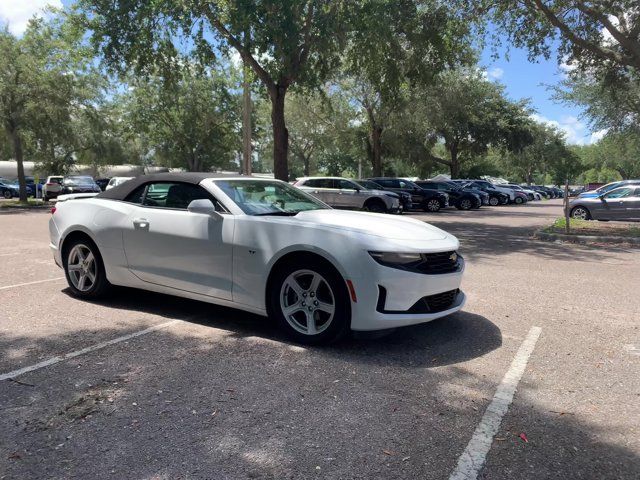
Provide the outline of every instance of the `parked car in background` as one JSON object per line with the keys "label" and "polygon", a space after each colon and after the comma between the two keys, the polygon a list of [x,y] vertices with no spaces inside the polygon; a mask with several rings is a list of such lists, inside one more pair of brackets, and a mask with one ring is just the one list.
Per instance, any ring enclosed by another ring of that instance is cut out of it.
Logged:
{"label": "parked car in background", "polygon": [[630,185],[640,185],[640,179],[634,179],[630,180],[625,180],[613,182],[609,183],[594,190],[586,191],[579,194],[578,198],[596,198],[603,194],[620,187]]}
{"label": "parked car in background", "polygon": [[44,201],[48,201],[53,198],[56,198],[60,192],[61,188],[61,184],[64,178],[63,176],[48,176],[42,190],[42,194]]}
{"label": "parked car in background", "polygon": [[429,212],[438,212],[439,210],[448,206],[449,198],[446,193],[430,190],[423,189],[413,182],[404,179],[389,177],[377,177],[368,179],[382,186],[386,189],[398,193],[406,193],[411,195],[412,205],[414,209],[422,209]]}
{"label": "parked car in background", "polygon": [[584,192],[585,190],[584,186],[582,187],[578,187],[570,189],[569,194],[572,197],[576,197],[580,194]]}
{"label": "parked car in background", "polygon": [[401,207],[399,197],[393,198],[389,196],[384,192],[376,190],[367,190],[357,183],[349,179],[338,177],[304,177],[297,180],[293,185],[319,199],[328,205],[335,208],[352,209],[358,209],[381,213],[393,213],[398,211]]}
{"label": "parked car in background", "polygon": [[481,186],[475,186],[470,182],[466,180],[452,180],[453,183],[460,186],[463,190],[475,193],[488,195],[489,199],[489,205],[493,206],[504,205],[508,204],[510,200],[510,196],[491,187]]}
{"label": "parked car in background", "polygon": [[[483,203],[481,196],[478,194],[466,191],[461,188],[457,185],[443,181],[416,181],[415,183],[422,188],[426,190],[434,190],[445,193],[449,196],[449,203],[460,210],[467,210],[480,208]],[[488,203],[489,195],[485,194],[487,198],[487,205]]]}
{"label": "parked car in background", "polygon": [[466,181],[470,183],[470,185],[476,188],[482,189],[486,191],[490,190],[494,190],[504,194],[508,195],[509,199],[509,203],[516,203],[516,195],[514,190],[510,188],[499,185],[494,184],[486,180],[478,179],[466,179]]}
{"label": "parked car in background", "polygon": [[570,215],[574,218],[586,220],[640,220],[640,184],[628,184],[625,186],[617,188],[604,193],[597,197],[577,198],[570,202]]}
{"label": "parked car in background", "polygon": [[102,192],[100,188],[95,182],[93,178],[89,176],[65,176],[62,181],[59,194],[84,193],[97,193]]}
{"label": "parked car in background", "polygon": [[551,199],[556,198],[557,194],[554,190],[548,187],[541,185],[534,185],[535,189],[539,191],[544,192],[547,198]]}
{"label": "parked car in background", "polygon": [[114,177],[109,180],[108,184],[104,190],[108,190],[125,182],[135,177]]}
{"label": "parked car in background", "polygon": [[112,178],[97,178],[99,179],[95,179],[95,183],[99,186],[102,191],[104,191],[107,189],[107,185],[108,185],[111,179]]}
{"label": "parked car in background", "polygon": [[19,197],[19,188],[16,184],[12,183],[5,179],[0,179],[0,196],[6,199],[10,199],[14,197]]}
{"label": "parked car in background", "polygon": [[355,181],[366,189],[372,190],[376,190],[381,191],[393,198],[395,196],[399,197],[403,211],[407,211],[411,210],[412,206],[412,202],[411,195],[405,192],[397,193],[386,189],[380,185],[372,181],[359,179]]}
{"label": "parked car in background", "polygon": [[504,186],[511,188],[517,191],[520,191],[526,194],[529,201],[540,200],[542,199],[542,195],[540,193],[522,186],[514,184],[505,184]]}

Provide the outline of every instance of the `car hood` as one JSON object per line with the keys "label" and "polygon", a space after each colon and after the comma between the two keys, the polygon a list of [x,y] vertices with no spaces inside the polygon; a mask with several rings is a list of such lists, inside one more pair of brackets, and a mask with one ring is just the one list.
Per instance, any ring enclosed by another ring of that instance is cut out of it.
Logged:
{"label": "car hood", "polygon": [[327,209],[323,210],[304,211],[293,217],[288,217],[299,222],[307,222],[319,225],[366,234],[393,240],[414,241],[418,242],[425,241],[441,240],[451,237],[448,233],[427,223],[413,219],[382,214]]}

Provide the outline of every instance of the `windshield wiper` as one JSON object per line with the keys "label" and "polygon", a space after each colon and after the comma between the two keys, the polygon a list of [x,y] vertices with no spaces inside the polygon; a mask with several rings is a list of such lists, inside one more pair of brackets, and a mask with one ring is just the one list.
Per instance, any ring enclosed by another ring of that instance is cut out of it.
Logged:
{"label": "windshield wiper", "polygon": [[294,216],[298,214],[300,212],[286,211],[276,211],[272,212],[260,213],[253,214],[253,216]]}

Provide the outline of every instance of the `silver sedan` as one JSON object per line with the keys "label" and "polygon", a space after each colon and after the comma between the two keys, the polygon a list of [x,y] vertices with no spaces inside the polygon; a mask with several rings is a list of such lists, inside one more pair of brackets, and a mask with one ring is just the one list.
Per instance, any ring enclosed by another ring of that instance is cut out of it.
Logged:
{"label": "silver sedan", "polygon": [[640,220],[640,187],[632,185],[629,186],[617,188],[595,198],[575,198],[570,204],[572,218],[588,220]]}

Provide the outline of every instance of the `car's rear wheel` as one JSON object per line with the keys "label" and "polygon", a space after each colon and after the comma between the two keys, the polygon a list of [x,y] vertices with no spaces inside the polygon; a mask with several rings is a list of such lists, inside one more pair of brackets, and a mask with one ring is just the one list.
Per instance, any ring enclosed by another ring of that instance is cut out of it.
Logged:
{"label": "car's rear wheel", "polygon": [[332,342],[346,334],[350,325],[350,306],[348,294],[344,279],[332,268],[323,262],[311,259],[310,261],[291,262],[278,269],[270,285],[269,298],[269,313],[286,333],[297,342],[309,344],[316,344]]}
{"label": "car's rear wheel", "polygon": [[500,201],[499,198],[495,196],[491,196],[489,199],[489,203],[491,206],[495,206],[499,205]]}
{"label": "car's rear wheel", "polygon": [[577,206],[572,209],[571,213],[571,217],[575,219],[589,220],[591,219],[591,215],[589,211],[586,207],[581,206]]}
{"label": "car's rear wheel", "polygon": [[6,189],[3,193],[4,198],[6,199],[10,199],[12,198],[12,194],[11,191],[7,190]]}
{"label": "car's rear wheel", "polygon": [[424,211],[433,212],[437,212],[441,209],[441,205],[438,199],[433,198],[428,200],[427,201],[424,207]]}
{"label": "car's rear wheel", "polygon": [[473,206],[471,200],[466,198],[465,198],[461,200],[459,204],[459,208],[462,210],[470,210],[472,207]]}
{"label": "car's rear wheel", "polygon": [[376,213],[384,213],[387,211],[386,207],[382,201],[375,199],[371,199],[373,200],[368,200],[364,205],[363,210]]}
{"label": "car's rear wheel", "polygon": [[83,298],[98,298],[104,295],[108,291],[110,284],[107,279],[101,256],[95,244],[87,238],[78,238],[65,247],[63,251],[63,263],[66,278],[73,295]]}

